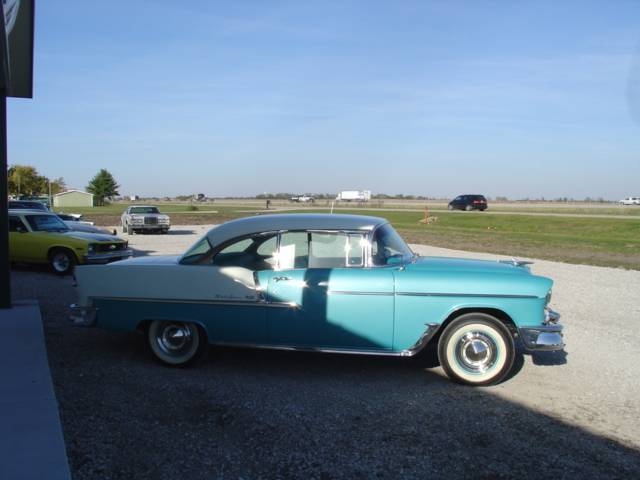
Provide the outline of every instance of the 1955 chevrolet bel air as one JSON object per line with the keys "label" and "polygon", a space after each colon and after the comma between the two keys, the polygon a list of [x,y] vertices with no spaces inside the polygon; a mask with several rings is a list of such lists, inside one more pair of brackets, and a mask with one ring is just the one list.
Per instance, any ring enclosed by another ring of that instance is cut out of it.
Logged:
{"label": "1955 chevrolet bel air", "polygon": [[449,377],[465,384],[486,385],[497,383],[509,373],[515,357],[514,341],[519,338],[528,350],[558,350],[564,347],[559,315],[549,308],[552,280],[531,274],[527,262],[509,261],[499,262],[416,256],[385,219],[365,216],[316,214],[280,214],[240,218],[213,228],[182,256],[154,256],[129,259],[102,266],[78,266],[76,274],[79,302],[72,306],[74,323],[118,330],[140,330],[145,334],[152,353],[166,365],[185,366],[202,358],[210,344],[358,354],[413,356],[430,344],[437,349],[440,362]]}

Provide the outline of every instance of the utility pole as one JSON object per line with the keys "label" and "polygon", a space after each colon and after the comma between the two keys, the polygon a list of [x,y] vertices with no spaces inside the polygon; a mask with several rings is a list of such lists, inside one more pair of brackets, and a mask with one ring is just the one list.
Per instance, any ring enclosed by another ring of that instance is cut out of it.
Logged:
{"label": "utility pole", "polygon": [[8,224],[8,179],[7,148],[6,105],[6,91],[3,87],[0,91],[0,308],[11,308],[10,277],[9,241]]}
{"label": "utility pole", "polygon": [[35,0],[22,0],[18,2],[8,2],[4,0],[0,3],[0,308],[11,308],[9,239],[8,190],[7,126],[6,97],[32,98],[33,90],[33,40]]}

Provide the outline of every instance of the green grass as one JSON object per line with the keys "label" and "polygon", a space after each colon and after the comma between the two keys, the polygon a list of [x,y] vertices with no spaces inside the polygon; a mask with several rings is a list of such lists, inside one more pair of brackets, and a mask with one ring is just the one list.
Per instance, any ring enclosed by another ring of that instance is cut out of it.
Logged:
{"label": "green grass", "polygon": [[439,220],[426,226],[418,221],[423,218],[423,213],[413,212],[364,210],[346,211],[340,213],[370,214],[386,218],[410,242],[463,250],[495,253],[511,256],[530,257],[575,263],[640,269],[640,221],[598,218],[509,215],[492,215],[486,212],[454,213],[445,212],[434,214]]}

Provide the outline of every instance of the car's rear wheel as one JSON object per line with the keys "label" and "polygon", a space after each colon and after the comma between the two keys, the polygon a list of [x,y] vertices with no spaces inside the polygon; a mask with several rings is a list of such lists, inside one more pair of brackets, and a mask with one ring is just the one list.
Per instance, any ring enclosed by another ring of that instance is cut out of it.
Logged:
{"label": "car's rear wheel", "polygon": [[494,317],[483,313],[471,313],[460,316],[446,327],[438,343],[438,354],[440,362],[448,376],[455,381],[469,385],[484,386],[499,383],[509,372],[512,368],[515,356],[515,349],[512,335],[503,323]]}
{"label": "car's rear wheel", "polygon": [[173,321],[152,321],[149,327],[147,338],[152,352],[157,359],[164,364],[169,366],[182,367],[194,364],[203,359],[207,352],[208,348],[208,344],[204,330],[194,323]]}
{"label": "car's rear wheel", "polygon": [[54,273],[61,276],[70,274],[73,270],[76,260],[74,253],[69,250],[61,248],[58,248],[51,250],[48,257],[50,266]]}
{"label": "car's rear wheel", "polygon": [[470,205],[467,205],[465,208],[466,211],[470,211],[474,208]]}

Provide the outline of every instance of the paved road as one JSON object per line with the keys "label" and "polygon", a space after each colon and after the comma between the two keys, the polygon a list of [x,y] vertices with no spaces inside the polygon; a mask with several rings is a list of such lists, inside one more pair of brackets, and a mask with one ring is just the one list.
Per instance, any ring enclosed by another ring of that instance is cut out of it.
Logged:
{"label": "paved road", "polygon": [[[496,211],[490,209],[484,212],[473,211],[469,212],[458,210],[450,211],[446,209],[429,209],[430,214],[437,213],[452,213],[464,215],[474,214],[479,215],[512,215],[531,216],[554,217],[583,218],[615,219],[620,220],[631,220],[640,221],[640,216],[636,215],[596,214],[553,213],[549,212],[530,212],[508,211]],[[424,212],[424,208],[420,209],[410,208],[382,208],[344,207],[339,208],[335,208],[334,212],[338,213],[342,210],[361,211],[359,210],[370,212],[374,211],[397,212]],[[309,211],[310,207],[273,207],[270,209],[274,212],[281,211]],[[249,213],[264,213],[264,210],[243,210],[240,212]],[[331,207],[311,207],[315,210],[325,210],[330,211]]]}
{"label": "paved road", "polygon": [[[200,368],[186,370],[161,368],[146,354],[140,335],[74,328],[65,323],[66,305],[76,299],[71,279],[55,277],[40,269],[23,268],[12,273],[17,298],[39,298],[44,316],[50,361],[74,478],[195,478],[461,478],[473,475],[483,478],[538,478],[542,477],[635,478],[640,470],[640,354],[636,338],[640,309],[636,296],[640,288],[640,272],[537,260],[533,271],[555,278],[553,306],[561,312],[566,326],[567,352],[520,356],[513,377],[496,387],[472,389],[451,384],[427,356],[417,360],[354,357],[226,349],[217,350]],[[179,253],[207,229],[202,226],[179,226],[167,236],[137,235],[130,238],[132,247],[144,254]],[[498,257],[417,246],[418,253],[493,258]]]}

